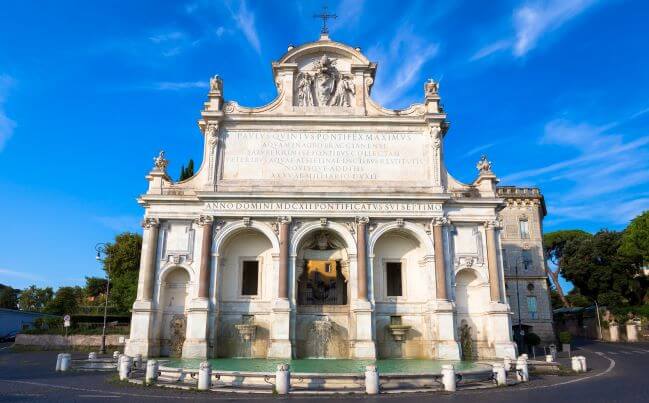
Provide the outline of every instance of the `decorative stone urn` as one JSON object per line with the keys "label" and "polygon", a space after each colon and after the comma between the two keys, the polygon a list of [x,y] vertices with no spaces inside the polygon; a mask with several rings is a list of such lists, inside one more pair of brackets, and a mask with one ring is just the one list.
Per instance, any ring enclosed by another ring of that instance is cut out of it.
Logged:
{"label": "decorative stone urn", "polygon": [[255,339],[256,331],[256,325],[251,323],[243,323],[241,324],[236,324],[235,327],[244,341],[250,341]]}
{"label": "decorative stone urn", "polygon": [[390,324],[389,326],[388,324],[388,329],[393,338],[396,342],[403,342],[407,334],[411,327],[410,325],[396,324]]}

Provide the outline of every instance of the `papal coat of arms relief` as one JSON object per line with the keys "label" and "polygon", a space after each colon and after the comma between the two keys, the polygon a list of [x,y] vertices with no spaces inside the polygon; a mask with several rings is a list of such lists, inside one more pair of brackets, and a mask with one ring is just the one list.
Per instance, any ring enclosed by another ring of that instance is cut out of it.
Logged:
{"label": "papal coat of arms relief", "polygon": [[297,106],[335,106],[350,107],[355,94],[355,86],[353,80],[353,75],[342,73],[336,68],[336,60],[328,57],[325,53],[319,60],[314,61],[312,71],[303,71],[298,74],[296,84],[297,97],[296,98]]}

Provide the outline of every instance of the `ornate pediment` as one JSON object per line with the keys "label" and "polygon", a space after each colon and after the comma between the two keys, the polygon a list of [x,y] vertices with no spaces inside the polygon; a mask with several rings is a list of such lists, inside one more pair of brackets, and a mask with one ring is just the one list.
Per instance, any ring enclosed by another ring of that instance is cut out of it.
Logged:
{"label": "ornate pediment", "polygon": [[295,81],[294,90],[294,105],[306,107],[321,106],[327,106],[350,107],[354,104],[355,88],[354,77],[351,73],[350,68],[350,63],[343,59],[330,57],[325,53],[320,58],[314,57],[304,66],[300,70]]}

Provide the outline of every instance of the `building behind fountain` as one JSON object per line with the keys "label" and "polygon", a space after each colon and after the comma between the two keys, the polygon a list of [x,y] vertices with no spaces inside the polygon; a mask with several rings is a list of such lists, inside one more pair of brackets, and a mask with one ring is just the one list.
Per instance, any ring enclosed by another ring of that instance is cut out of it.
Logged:
{"label": "building behind fountain", "polygon": [[370,98],[377,67],[358,50],[321,35],[320,40],[292,48],[272,65],[278,97],[267,105],[251,109],[223,99],[223,80],[214,76],[198,125],[204,137],[203,163],[194,177],[174,183],[166,173],[166,155],[158,155],[147,178],[150,188],[138,200],[145,210],[141,268],[127,354],[178,355],[185,357],[353,358],[422,357],[445,359],[515,356],[502,256],[502,212],[509,208],[496,187],[498,181],[487,158],[479,160],[476,179],[468,185],[455,180],[445,169],[443,140],[449,128],[435,81],[424,83],[424,102],[402,110],[387,110]]}

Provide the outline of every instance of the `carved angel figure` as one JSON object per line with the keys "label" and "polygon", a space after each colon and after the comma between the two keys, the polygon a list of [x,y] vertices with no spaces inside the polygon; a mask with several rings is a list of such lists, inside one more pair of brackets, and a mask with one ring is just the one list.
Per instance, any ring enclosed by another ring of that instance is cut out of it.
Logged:
{"label": "carved angel figure", "polygon": [[487,159],[486,155],[482,155],[481,159],[479,161],[476,166],[476,167],[481,175],[482,174],[492,173],[492,163]]}
{"label": "carved angel figure", "polygon": [[222,80],[219,75],[214,75],[214,76],[210,78],[210,92],[222,92],[222,84],[223,84]]}
{"label": "carved angel figure", "polygon": [[314,102],[312,90],[313,78],[307,73],[301,73],[298,75],[297,98],[298,102],[298,106],[315,106]]}
{"label": "carved angel figure", "polygon": [[425,90],[425,96],[430,96],[437,95],[439,90],[439,82],[435,82],[434,80],[429,78],[425,84],[424,86]]}
{"label": "carved angel figure", "polygon": [[158,156],[153,158],[154,164],[154,168],[160,171],[165,171],[168,165],[168,161],[165,157],[165,153],[164,151],[160,151]]}
{"label": "carved angel figure", "polygon": [[343,75],[338,82],[335,95],[331,104],[335,106],[343,106],[350,107],[352,103],[352,98],[355,93],[355,88],[354,83],[351,76],[347,75]]}

